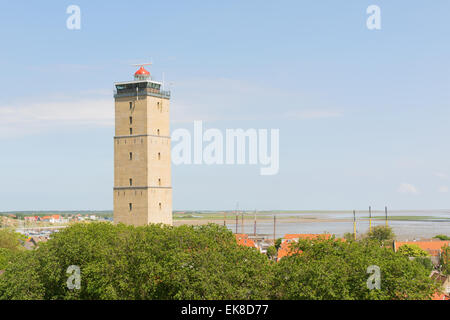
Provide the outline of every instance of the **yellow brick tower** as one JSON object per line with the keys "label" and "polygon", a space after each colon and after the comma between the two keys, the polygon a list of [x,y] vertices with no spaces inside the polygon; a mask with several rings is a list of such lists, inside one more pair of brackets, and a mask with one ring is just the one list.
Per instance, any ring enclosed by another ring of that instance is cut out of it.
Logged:
{"label": "yellow brick tower", "polygon": [[134,74],[134,81],[119,82],[115,83],[115,126],[114,149],[114,222],[129,224],[137,226],[152,223],[162,223],[172,225],[172,200],[169,113],[170,91],[163,91],[161,82],[153,81],[148,71],[141,65],[140,69]]}

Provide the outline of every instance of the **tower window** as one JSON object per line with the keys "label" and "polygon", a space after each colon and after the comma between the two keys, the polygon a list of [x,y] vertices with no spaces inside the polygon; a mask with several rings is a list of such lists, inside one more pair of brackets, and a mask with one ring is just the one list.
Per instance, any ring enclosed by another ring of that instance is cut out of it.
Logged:
{"label": "tower window", "polygon": [[160,129],[157,129],[157,135],[160,135]]}
{"label": "tower window", "polygon": [[129,203],[129,210],[132,211],[132,203]]}
{"label": "tower window", "polygon": [[129,159],[132,160],[133,159],[133,155],[132,152],[129,152]]}
{"label": "tower window", "polygon": [[159,209],[161,210],[162,209],[162,205],[160,201],[159,203]]}
{"label": "tower window", "polygon": [[130,186],[132,186],[132,179],[130,177],[129,182]]}
{"label": "tower window", "polygon": [[158,181],[158,185],[161,186],[161,179],[159,177]]}
{"label": "tower window", "polygon": [[130,128],[129,131],[130,131],[130,135],[134,134],[133,133],[132,128]]}
{"label": "tower window", "polygon": [[132,117],[130,115],[129,119],[129,123],[131,126],[132,122]]}
{"label": "tower window", "polygon": [[161,154],[162,153],[158,152],[158,160],[162,159],[161,158]]}
{"label": "tower window", "polygon": [[132,102],[129,102],[129,109],[132,110]]}

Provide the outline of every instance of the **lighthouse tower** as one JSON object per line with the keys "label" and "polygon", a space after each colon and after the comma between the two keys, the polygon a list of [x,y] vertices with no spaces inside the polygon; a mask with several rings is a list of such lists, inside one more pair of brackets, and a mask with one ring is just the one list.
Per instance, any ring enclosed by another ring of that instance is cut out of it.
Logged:
{"label": "lighthouse tower", "polygon": [[169,113],[170,91],[162,91],[162,83],[152,80],[150,73],[141,65],[134,75],[134,81],[115,82],[115,125],[114,148],[114,222],[129,224],[137,226],[152,223],[160,223],[172,225],[172,200]]}

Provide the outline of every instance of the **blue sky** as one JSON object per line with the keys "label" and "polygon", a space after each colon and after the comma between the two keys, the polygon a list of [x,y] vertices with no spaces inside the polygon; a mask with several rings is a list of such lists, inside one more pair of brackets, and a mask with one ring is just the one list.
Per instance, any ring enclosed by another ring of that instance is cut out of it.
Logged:
{"label": "blue sky", "polygon": [[[449,2],[445,0],[425,1],[321,1],[120,1],[42,1],[38,3],[19,1],[4,3],[0,12],[0,35],[3,43],[0,52],[0,147],[0,210],[43,210],[112,209],[113,165],[113,82],[130,80],[135,69],[129,64],[152,60],[151,74],[160,80],[164,71],[166,83],[172,82],[171,129],[192,128],[194,120],[202,120],[205,128],[274,128],[280,130],[280,171],[276,176],[260,176],[258,166],[180,165],[172,168],[174,209],[234,209],[237,201],[243,209],[365,209],[370,205],[379,210],[386,205],[393,209],[450,209],[450,150],[448,140],[450,136],[450,47]],[[66,8],[73,3],[81,8],[81,30],[68,30]],[[381,30],[368,30],[366,8],[373,3],[381,8]]]}

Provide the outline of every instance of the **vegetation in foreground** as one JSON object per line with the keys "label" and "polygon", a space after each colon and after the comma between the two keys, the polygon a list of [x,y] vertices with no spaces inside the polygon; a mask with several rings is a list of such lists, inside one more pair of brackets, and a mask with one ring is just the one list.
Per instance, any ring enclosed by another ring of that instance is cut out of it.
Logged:
{"label": "vegetation in foreground", "polygon": [[[223,227],[216,225],[171,227],[160,225],[137,227],[104,223],[78,223],[54,235],[52,239],[31,251],[18,250],[14,245],[0,254],[5,272],[0,277],[0,299],[429,299],[438,287],[429,276],[429,271],[422,265],[381,245],[378,240],[346,241],[329,240],[301,241],[296,245],[296,253],[277,262],[272,261],[255,249],[237,245],[232,233]],[[369,276],[366,272],[369,265],[378,265],[381,270],[381,289],[368,290],[366,282]],[[67,289],[67,267],[77,265],[81,270],[81,289]]]}

